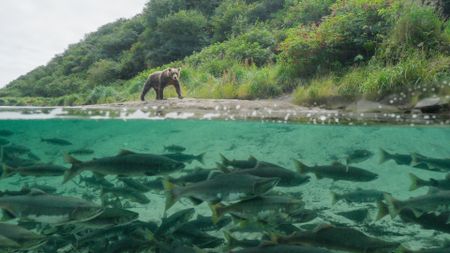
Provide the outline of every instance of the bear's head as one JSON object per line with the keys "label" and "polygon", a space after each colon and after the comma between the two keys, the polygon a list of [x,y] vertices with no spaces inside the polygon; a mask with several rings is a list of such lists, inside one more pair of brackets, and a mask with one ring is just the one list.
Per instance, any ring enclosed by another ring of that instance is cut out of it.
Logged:
{"label": "bear's head", "polygon": [[169,77],[175,81],[179,81],[181,70],[181,68],[170,68],[168,69],[169,75]]}

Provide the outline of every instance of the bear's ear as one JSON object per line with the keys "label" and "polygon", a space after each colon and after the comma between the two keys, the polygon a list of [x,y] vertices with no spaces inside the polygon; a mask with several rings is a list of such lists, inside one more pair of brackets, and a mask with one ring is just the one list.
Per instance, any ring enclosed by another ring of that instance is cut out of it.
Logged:
{"label": "bear's ear", "polygon": [[178,68],[178,73],[181,73],[181,68]]}

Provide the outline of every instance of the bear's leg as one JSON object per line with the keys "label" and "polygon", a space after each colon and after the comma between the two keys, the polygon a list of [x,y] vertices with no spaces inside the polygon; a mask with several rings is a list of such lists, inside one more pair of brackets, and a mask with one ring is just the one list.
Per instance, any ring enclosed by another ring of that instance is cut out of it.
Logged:
{"label": "bear's leg", "polygon": [[174,85],[179,99],[183,99],[183,97],[181,93],[181,89],[179,84],[177,81]]}
{"label": "bear's leg", "polygon": [[144,85],[143,90],[140,97],[141,101],[145,101],[145,95],[147,94],[151,87],[151,83],[150,80],[147,80]]}
{"label": "bear's leg", "polygon": [[156,96],[156,100],[160,100],[160,93],[158,88],[154,87],[155,92]]}
{"label": "bear's leg", "polygon": [[160,100],[164,100],[164,96],[163,93],[164,87],[160,87],[159,91],[159,95],[160,99],[159,97]]}

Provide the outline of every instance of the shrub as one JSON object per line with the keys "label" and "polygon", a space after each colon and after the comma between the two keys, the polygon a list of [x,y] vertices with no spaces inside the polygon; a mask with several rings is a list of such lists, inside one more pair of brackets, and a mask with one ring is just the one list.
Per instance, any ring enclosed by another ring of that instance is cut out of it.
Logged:
{"label": "shrub", "polygon": [[238,89],[238,94],[239,98],[251,99],[255,99],[272,98],[278,96],[282,94],[282,90],[277,81],[277,70],[271,66],[270,66],[259,69],[255,68],[248,70],[245,79]]}
{"label": "shrub", "polygon": [[119,95],[117,91],[112,87],[102,86],[97,86],[87,95],[86,104],[96,104],[109,103],[116,102],[121,100]]}
{"label": "shrub", "polygon": [[445,27],[444,21],[437,15],[432,7],[427,7],[416,4],[409,5],[399,18],[391,32],[390,36],[379,50],[378,59],[382,59],[386,62],[394,62],[398,61],[403,57],[407,57],[415,50],[421,50],[426,52],[439,51],[449,52],[450,46],[450,34],[445,32],[442,28]]}
{"label": "shrub", "polygon": [[374,1],[364,0],[351,0],[347,1],[341,0],[332,5],[332,14],[325,19],[319,26],[303,26],[293,29],[288,33],[288,37],[281,45],[282,51],[281,58],[286,67],[296,76],[310,77],[316,74],[340,69],[344,66],[352,64],[357,60],[368,59],[374,54],[376,46],[380,43],[383,36],[387,31],[389,27],[389,23],[380,10],[388,8],[391,1],[387,0],[378,0]]}
{"label": "shrub", "polygon": [[392,94],[403,94],[408,97],[433,95],[445,90],[449,87],[443,83],[450,79],[450,57],[441,54],[430,59],[423,53],[416,52],[408,57],[402,59],[396,64],[392,64],[384,65],[374,61],[369,65],[352,69],[339,80],[338,85],[340,95],[353,97],[362,96],[377,100]]}
{"label": "shrub", "polygon": [[295,25],[304,24],[318,23],[323,17],[328,15],[331,13],[330,6],[337,0],[301,0],[293,6],[290,6],[284,19],[284,22],[286,25],[291,27]]}
{"label": "shrub", "polygon": [[273,17],[277,12],[278,11],[284,7],[285,1],[285,0],[258,0],[256,1],[252,1],[252,5],[251,5],[247,15],[249,19],[251,22],[260,21],[264,21],[269,19]]}
{"label": "shrub", "polygon": [[338,89],[336,85],[336,81],[334,76],[328,76],[321,78],[313,79],[309,85],[305,86],[299,86],[295,91],[293,95],[293,99],[294,103],[298,104],[311,105],[321,105],[326,104],[328,100],[333,98],[339,95],[338,93]]}
{"label": "shrub", "polygon": [[338,93],[341,95],[354,98],[360,96],[361,96],[362,92],[361,89],[361,85],[366,81],[368,76],[370,72],[370,67],[355,67],[351,69],[339,80]]}
{"label": "shrub", "polygon": [[368,74],[366,81],[362,83],[361,90],[362,93],[370,98],[379,99],[384,97],[389,94],[402,92],[405,93],[410,93],[417,90],[421,93],[428,93],[435,84],[435,80],[438,75],[443,72],[447,72],[450,67],[450,63],[448,60],[439,62],[434,62],[437,64],[433,64],[422,54],[415,54],[403,59],[395,65],[390,65],[376,69],[372,69]]}
{"label": "shrub", "polygon": [[186,65],[198,68],[199,71],[204,71],[217,77],[219,77],[226,71],[234,66],[243,64],[250,65],[254,64],[260,66],[270,63],[275,60],[275,52],[276,42],[271,32],[265,28],[259,27],[249,32],[225,42],[215,44],[190,57],[185,60]]}

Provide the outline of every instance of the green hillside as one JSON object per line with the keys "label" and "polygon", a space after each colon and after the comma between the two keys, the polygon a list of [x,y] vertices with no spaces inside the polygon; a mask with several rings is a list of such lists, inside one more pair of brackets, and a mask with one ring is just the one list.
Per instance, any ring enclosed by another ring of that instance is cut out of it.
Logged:
{"label": "green hillside", "polygon": [[[152,0],[147,4],[142,13],[131,19],[122,19],[99,28],[96,32],[87,34],[81,42],[69,46],[65,52],[56,56],[45,66],[39,67],[13,81],[0,91],[0,105],[74,105],[118,102],[138,100],[142,85],[149,73],[169,66],[182,67],[181,83],[186,97],[211,98],[234,98],[249,99],[268,98],[293,93],[294,103],[305,104],[328,105],[337,99],[349,101],[364,97],[373,100],[397,99],[407,104],[432,94],[450,95],[450,22],[446,21],[450,10],[450,1],[444,0],[424,4],[420,1],[405,0],[173,0]],[[175,96],[174,88],[168,88],[165,96]],[[153,99],[154,94],[150,93],[147,99]]]}

